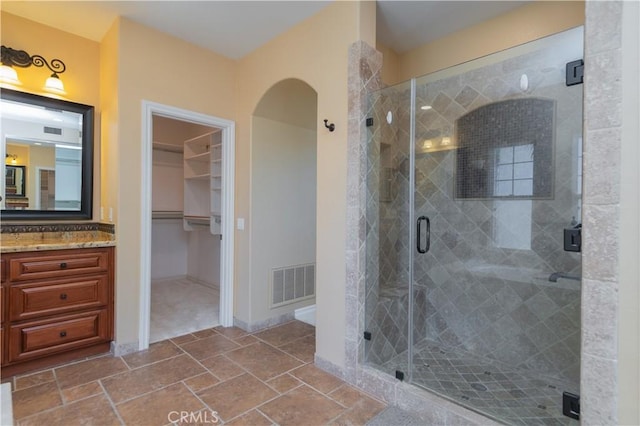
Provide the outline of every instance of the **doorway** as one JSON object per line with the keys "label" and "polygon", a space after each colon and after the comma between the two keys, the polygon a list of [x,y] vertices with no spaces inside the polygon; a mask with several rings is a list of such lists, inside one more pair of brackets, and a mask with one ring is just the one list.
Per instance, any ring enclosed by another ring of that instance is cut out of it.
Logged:
{"label": "doorway", "polygon": [[251,129],[252,138],[251,155],[251,251],[252,315],[250,328],[260,327],[302,311],[310,314],[303,318],[311,324],[315,323],[316,219],[317,159],[317,93],[310,85],[299,79],[285,79],[273,85],[261,98],[252,114]]}
{"label": "doorway", "polygon": [[[216,237],[219,242],[219,270],[205,273],[211,281],[219,281],[219,305],[218,324],[226,327],[233,325],[233,250],[234,232],[233,221],[235,158],[235,122],[165,105],[143,101],[142,122],[143,155],[142,174],[142,185],[145,196],[142,202],[143,227],[142,232],[142,253],[139,344],[139,350],[147,349],[151,339],[151,306],[152,258],[153,188],[153,175],[154,119],[172,120],[190,126],[195,129],[212,128],[212,133],[199,136],[214,138],[217,142],[194,141],[195,149],[206,148],[212,150],[211,154],[206,154],[207,158],[218,156],[216,161],[209,161],[205,167],[208,175],[197,179],[219,190],[215,210],[213,201],[207,206],[212,206],[197,217],[186,217],[183,210],[172,211],[175,216],[169,220],[181,222],[184,229],[192,232],[189,244],[194,244],[202,250],[201,244],[210,244],[212,239],[208,238],[209,243],[203,243],[203,236]],[[177,184],[184,184],[184,191],[191,190],[184,179]],[[190,166],[183,154],[185,171]],[[185,140],[189,139],[195,135],[187,135]],[[182,216],[179,220],[177,211]],[[215,305],[210,310],[215,311]],[[219,150],[214,154],[213,149]]]}

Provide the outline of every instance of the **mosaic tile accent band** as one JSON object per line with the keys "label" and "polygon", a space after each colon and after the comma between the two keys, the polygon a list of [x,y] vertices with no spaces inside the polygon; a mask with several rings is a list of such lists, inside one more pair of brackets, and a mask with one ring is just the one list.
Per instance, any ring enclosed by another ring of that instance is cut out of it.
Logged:
{"label": "mosaic tile accent band", "polygon": [[112,234],[115,234],[115,224],[90,222],[88,223],[79,223],[35,224],[9,224],[5,223],[0,226],[0,233],[8,234],[17,233],[31,233],[54,232],[67,232],[90,231],[99,231]]}
{"label": "mosaic tile accent band", "polygon": [[476,108],[455,121],[455,142],[457,142],[456,177],[456,198],[482,199],[495,197],[506,198],[551,198],[553,194],[553,158],[555,103],[550,99],[521,98],[501,101]]}

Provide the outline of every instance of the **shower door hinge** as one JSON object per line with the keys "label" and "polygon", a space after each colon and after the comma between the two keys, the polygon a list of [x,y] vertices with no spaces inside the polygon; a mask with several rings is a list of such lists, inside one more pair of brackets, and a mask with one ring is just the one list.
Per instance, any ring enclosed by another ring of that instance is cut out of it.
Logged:
{"label": "shower door hinge", "polygon": [[374,119],[372,118],[366,118],[366,127],[370,127],[374,125]]}
{"label": "shower door hinge", "polygon": [[566,64],[566,86],[570,86],[584,83],[583,82],[584,70],[584,63],[582,59],[573,61]]}
{"label": "shower door hinge", "polygon": [[396,379],[401,380],[399,381],[404,381],[404,372],[397,370],[396,369],[395,375]]}
{"label": "shower door hinge", "polygon": [[364,331],[364,336],[363,336],[365,340],[370,341],[372,337],[372,336],[371,332],[367,331]]}
{"label": "shower door hinge", "polygon": [[580,408],[580,396],[569,392],[564,391],[562,395],[563,400],[562,403],[563,411],[563,415],[574,419],[579,420]]}

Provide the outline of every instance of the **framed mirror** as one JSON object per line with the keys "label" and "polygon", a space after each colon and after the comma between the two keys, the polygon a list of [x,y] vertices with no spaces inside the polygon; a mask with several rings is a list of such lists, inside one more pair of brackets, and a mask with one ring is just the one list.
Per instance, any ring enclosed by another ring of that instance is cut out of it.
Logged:
{"label": "framed mirror", "polygon": [[1,215],[3,220],[92,219],[93,181],[94,107],[67,101],[1,88],[0,93],[0,149],[4,152],[5,160],[0,192]]}

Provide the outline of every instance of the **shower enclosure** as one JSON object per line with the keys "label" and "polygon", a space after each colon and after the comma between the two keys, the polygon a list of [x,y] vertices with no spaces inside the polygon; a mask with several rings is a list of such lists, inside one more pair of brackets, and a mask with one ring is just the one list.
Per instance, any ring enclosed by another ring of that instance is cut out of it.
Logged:
{"label": "shower enclosure", "polygon": [[579,394],[581,265],[580,244],[582,144],[582,84],[575,84],[583,51],[582,28],[578,28],[375,92],[369,96],[367,194],[365,360],[370,365],[494,419],[509,424],[578,424],[562,413],[563,392]]}

